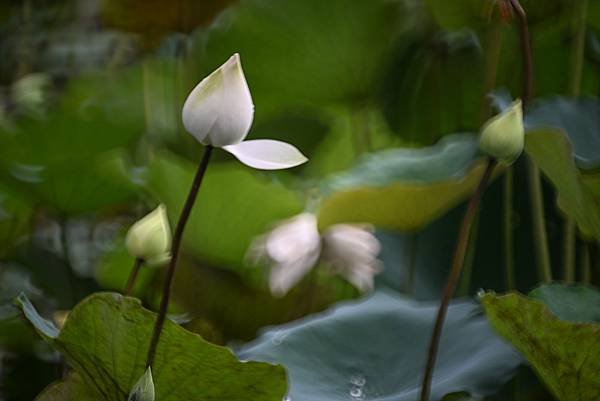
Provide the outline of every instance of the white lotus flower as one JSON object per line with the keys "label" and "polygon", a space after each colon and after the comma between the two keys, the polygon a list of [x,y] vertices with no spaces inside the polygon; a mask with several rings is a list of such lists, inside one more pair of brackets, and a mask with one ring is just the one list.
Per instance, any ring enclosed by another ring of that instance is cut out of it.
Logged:
{"label": "white lotus flower", "polygon": [[341,275],[358,289],[364,291],[372,289],[374,275],[382,270],[381,262],[377,258],[380,248],[379,242],[373,234],[371,229],[365,226],[340,224],[332,226],[321,236],[318,231],[316,216],[310,213],[303,213],[280,223],[270,232],[256,239],[251,246],[248,255],[254,263],[265,262],[271,267],[269,282],[271,292],[277,296],[283,296],[308,273],[321,260],[328,266],[331,272]]}
{"label": "white lotus flower", "polygon": [[373,234],[372,228],[368,226],[344,224],[332,225],[324,234],[323,237],[324,244],[323,251],[323,260],[333,272],[341,275],[361,291],[367,291],[372,290],[374,283],[374,275],[382,271],[382,263],[376,258],[381,249],[380,243]]}
{"label": "white lotus flower", "polygon": [[263,261],[271,265],[271,271],[269,283],[271,292],[277,296],[283,296],[309,272],[318,260],[321,248],[321,239],[317,227],[317,219],[313,214],[303,213],[292,218],[283,221],[272,231],[256,239],[251,246],[249,254],[256,262]]}
{"label": "white lotus flower", "polygon": [[146,265],[151,266],[159,266],[169,261],[171,256],[171,233],[165,206],[161,204],[153,211],[135,223],[129,230],[126,236],[125,244],[128,252],[134,257],[143,260]]}
{"label": "white lotus flower", "polygon": [[134,386],[130,393],[128,397],[128,401],[155,401],[155,391],[151,368],[149,366],[144,374],[138,381]]}
{"label": "white lotus flower", "polygon": [[182,116],[184,126],[200,143],[222,148],[232,154],[243,163],[254,168],[268,170],[284,169],[302,164],[308,160],[297,148],[284,142],[264,139],[244,141],[252,124],[254,111],[254,107],[249,89],[241,66],[239,54],[235,53],[220,67],[199,83],[188,96],[183,107]]}

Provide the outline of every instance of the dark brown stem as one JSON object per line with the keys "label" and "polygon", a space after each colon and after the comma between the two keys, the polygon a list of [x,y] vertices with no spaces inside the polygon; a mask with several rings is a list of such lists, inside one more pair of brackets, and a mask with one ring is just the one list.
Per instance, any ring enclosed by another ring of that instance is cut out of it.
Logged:
{"label": "dark brown stem", "polygon": [[143,263],[143,259],[139,258],[136,258],[128,279],[124,292],[125,297],[126,296],[131,296],[138,275]]}
{"label": "dark brown stem", "polygon": [[531,41],[531,37],[529,31],[527,17],[525,12],[518,0],[510,0],[511,7],[518,17],[520,34],[520,41],[522,56],[523,79],[522,100],[524,110],[532,98],[533,90],[533,67]]}
{"label": "dark brown stem", "polygon": [[213,149],[211,145],[206,146],[184,206],[181,212],[173,237],[171,253],[172,251],[172,256],[165,275],[162,298],[149,347],[147,357],[146,367],[152,367],[158,343],[166,317],[170,298],[172,281],[173,281],[179,250],[185,226],[188,220],[208,165]]}
{"label": "dark brown stem", "polygon": [[459,234],[451,268],[441,299],[432,334],[428,350],[427,360],[422,383],[420,401],[428,401],[430,392],[431,383],[440,339],[445,318],[449,303],[454,293],[460,278],[463,267],[471,230],[483,193],[489,182],[494,168],[496,164],[496,160],[492,158],[488,158],[487,164],[484,172],[475,191],[471,197],[461,223]]}

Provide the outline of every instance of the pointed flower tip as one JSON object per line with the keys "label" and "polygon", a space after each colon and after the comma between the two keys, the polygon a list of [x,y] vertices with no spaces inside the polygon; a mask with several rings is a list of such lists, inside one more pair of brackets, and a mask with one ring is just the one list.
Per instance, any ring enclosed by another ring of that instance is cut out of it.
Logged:
{"label": "pointed flower tip", "polygon": [[521,100],[517,99],[503,112],[489,119],[483,127],[480,138],[480,147],[482,151],[502,162],[511,163],[515,161],[523,151],[524,145],[524,130],[522,104]]}
{"label": "pointed flower tip", "polygon": [[126,236],[125,244],[126,248],[130,255],[136,258],[142,259],[150,265],[156,266],[158,261],[164,262],[170,254],[171,246],[171,232],[165,205],[161,204],[154,210],[132,225]]}
{"label": "pointed flower tip", "polygon": [[155,401],[155,391],[153,379],[152,372],[150,367],[148,367],[144,374],[138,381],[134,386],[129,395],[128,401]]}
{"label": "pointed flower tip", "polygon": [[198,84],[190,93],[184,104],[182,112],[182,118],[184,126],[201,144],[222,147],[240,142],[245,138],[251,126],[253,119],[254,107],[249,89],[242,68],[239,54],[235,53],[221,66]]}

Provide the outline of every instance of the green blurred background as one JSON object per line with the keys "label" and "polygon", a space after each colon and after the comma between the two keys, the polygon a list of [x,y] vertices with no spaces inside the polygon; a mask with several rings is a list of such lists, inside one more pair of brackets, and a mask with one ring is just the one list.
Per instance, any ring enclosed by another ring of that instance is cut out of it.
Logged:
{"label": "green blurred background", "polygon": [[[499,88],[520,97],[522,81],[518,28],[499,0],[239,0],[122,0],[4,1],[0,4],[0,301],[0,401],[29,400],[59,376],[57,356],[42,344],[9,304],[23,290],[46,316],[67,309],[94,290],[122,290],[132,262],[124,249],[124,235],[130,224],[163,201],[174,224],[202,149],[181,125],[181,106],[191,88],[234,53],[239,51],[256,108],[250,138],[275,138],[294,144],[311,160],[302,167],[282,172],[257,172],[244,167],[227,154],[219,153],[210,168],[185,236],[182,262],[176,278],[174,313],[181,313],[189,328],[218,343],[253,339],[260,327],[292,320],[359,293],[344,281],[316,270],[285,298],[275,299],[268,292],[265,269],[246,265],[244,256],[251,241],[276,223],[328,198],[332,176],[352,169],[365,154],[397,147],[413,149],[432,145],[449,134],[476,133],[493,111],[488,95]],[[432,211],[419,208],[420,197],[405,211],[414,221],[394,220],[378,230],[386,272],[378,282],[423,299],[435,299],[443,282],[467,191],[457,185],[420,196],[441,198],[443,205]],[[532,33],[536,97],[573,96],[573,48],[582,22],[586,27],[579,93],[582,97],[598,96],[600,86],[600,1],[590,0],[584,22],[569,0],[523,1]],[[461,295],[473,294],[479,287],[506,290],[502,262],[502,185],[496,181],[487,195],[479,222],[478,250],[471,255],[472,275],[461,283]],[[526,292],[536,283],[523,160],[515,166],[515,246],[518,288]],[[560,276],[562,214],[556,206],[553,187],[544,180],[548,236],[555,275]],[[160,271],[144,271],[135,291],[147,307],[155,308],[161,281]],[[391,170],[387,181],[434,182],[435,178],[414,177],[394,178]],[[389,202],[399,202],[414,196],[410,188],[402,188]],[[352,219],[352,214],[341,217],[320,216],[325,220]],[[358,186],[368,185],[369,175]],[[467,166],[477,157],[471,153]]]}

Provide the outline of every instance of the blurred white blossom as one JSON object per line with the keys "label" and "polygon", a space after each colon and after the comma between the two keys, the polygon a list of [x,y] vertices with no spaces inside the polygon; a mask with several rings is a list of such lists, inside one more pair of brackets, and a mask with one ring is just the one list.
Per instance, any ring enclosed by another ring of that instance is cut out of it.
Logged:
{"label": "blurred white blossom", "polygon": [[269,287],[272,293],[277,296],[283,296],[321,261],[332,273],[339,274],[361,291],[367,291],[373,288],[374,275],[382,271],[382,263],[377,259],[380,249],[380,244],[369,226],[361,225],[342,224],[331,226],[321,236],[318,229],[316,216],[310,213],[303,213],[279,223],[273,230],[254,240],[247,254],[254,264],[265,263],[270,267]]}
{"label": "blurred white blossom", "polygon": [[339,274],[361,291],[367,291],[372,290],[374,283],[374,275],[382,271],[382,264],[377,258],[381,248],[380,243],[374,235],[372,227],[365,225],[338,224],[330,227],[323,235],[323,261],[334,273]]}
{"label": "blurred white blossom", "polygon": [[244,141],[252,124],[254,112],[254,107],[250,92],[241,66],[240,57],[237,53],[232,56],[221,66],[198,84],[191,92],[185,102],[182,112],[182,119],[185,127],[200,143],[222,148],[233,155],[241,162],[256,169],[271,170],[290,168],[305,163],[308,159],[295,147],[287,143],[275,140],[263,139]]}
{"label": "blurred white blossom", "polygon": [[283,296],[309,272],[319,259],[321,247],[321,239],[317,227],[317,219],[313,214],[303,213],[294,217],[281,222],[277,227],[270,232],[261,236],[254,241],[250,248],[249,255],[255,263],[264,262],[270,265],[271,269],[269,284],[272,293],[277,296]]}

